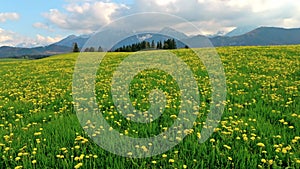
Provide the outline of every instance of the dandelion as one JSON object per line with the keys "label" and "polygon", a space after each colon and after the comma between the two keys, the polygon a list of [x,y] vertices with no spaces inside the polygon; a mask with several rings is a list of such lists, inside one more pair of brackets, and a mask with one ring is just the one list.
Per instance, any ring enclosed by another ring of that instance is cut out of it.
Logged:
{"label": "dandelion", "polygon": [[34,136],[38,136],[42,134],[41,132],[36,132],[35,131]]}
{"label": "dandelion", "polygon": [[199,140],[201,137],[201,133],[199,132],[197,132],[197,136]]}
{"label": "dandelion", "polygon": [[24,167],[22,166],[17,166],[13,169],[22,169]]}
{"label": "dandelion", "polygon": [[187,165],[183,165],[183,168],[186,169],[187,167]]}
{"label": "dandelion", "polygon": [[257,146],[261,147],[265,147],[264,143],[260,143],[262,142],[258,143],[257,142]]}
{"label": "dandelion", "polygon": [[162,157],[165,158],[168,156],[165,154],[163,154]]}
{"label": "dandelion", "polygon": [[80,160],[84,160],[82,159],[86,156],[83,154],[81,154],[79,158]]}
{"label": "dandelion", "polygon": [[66,148],[61,148],[60,150],[64,151],[68,149]]}
{"label": "dandelion", "polygon": [[32,164],[36,164],[36,162],[38,161],[34,160],[33,159]]}
{"label": "dandelion", "polygon": [[282,151],[282,153],[286,154],[287,153],[287,149],[285,148],[283,148]]}
{"label": "dandelion", "polygon": [[73,167],[76,169],[80,168],[83,164],[81,163],[79,163]]}
{"label": "dandelion", "polygon": [[222,145],[229,150],[231,149],[231,147],[227,145]]}
{"label": "dandelion", "polygon": [[173,159],[169,159],[169,163],[174,163],[176,161]]}
{"label": "dandelion", "polygon": [[156,161],[152,161],[153,165],[154,164],[158,163]]}
{"label": "dandelion", "polygon": [[296,139],[292,139],[292,143],[296,143],[298,141]]}
{"label": "dandelion", "polygon": [[268,161],[269,165],[272,165],[274,161],[272,160],[270,160]]}
{"label": "dandelion", "polygon": [[212,138],[211,140],[210,138],[210,142],[214,143],[215,141],[216,140]]}
{"label": "dandelion", "polygon": [[228,160],[231,161],[232,161],[232,157],[228,157]]}

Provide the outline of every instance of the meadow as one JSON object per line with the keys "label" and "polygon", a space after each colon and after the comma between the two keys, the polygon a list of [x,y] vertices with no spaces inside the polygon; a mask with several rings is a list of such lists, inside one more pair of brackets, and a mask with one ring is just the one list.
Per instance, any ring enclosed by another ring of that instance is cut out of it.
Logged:
{"label": "meadow", "polygon": [[[0,60],[0,168],[179,168],[300,168],[300,45],[292,46],[238,47],[221,47],[216,49],[223,63],[226,76],[227,94],[224,113],[220,122],[212,135],[205,143],[199,144],[197,140],[201,137],[200,133],[209,109],[211,90],[208,76],[204,66],[195,57],[191,51],[187,49],[171,50],[175,54],[191,67],[198,84],[201,104],[198,118],[183,140],[172,149],[162,154],[146,158],[138,158],[122,157],[103,150],[88,137],[78,121],[74,108],[72,94],[72,82],[74,67],[79,53],[64,54],[38,60],[22,60],[6,59]],[[124,58],[132,53],[117,53],[113,52],[107,54],[100,66],[96,80],[96,96],[99,107],[108,123],[122,134],[134,137],[145,137],[157,135],[171,126],[178,115],[180,91],[174,79],[165,72],[157,70],[146,70],[136,75],[130,86],[130,101],[135,108],[144,111],[150,107],[148,96],[151,89],[159,88],[165,92],[167,101],[166,108],[160,120],[146,125],[132,122],[120,115],[114,106],[110,93],[111,80],[113,73]],[[138,149],[146,150],[152,145],[133,145]],[[99,128],[95,134],[101,136],[101,128]],[[86,128],[91,127],[87,124]]]}

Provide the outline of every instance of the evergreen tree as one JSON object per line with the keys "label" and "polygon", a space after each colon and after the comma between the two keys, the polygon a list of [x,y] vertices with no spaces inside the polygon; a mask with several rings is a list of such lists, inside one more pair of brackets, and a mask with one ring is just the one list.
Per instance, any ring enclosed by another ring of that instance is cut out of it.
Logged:
{"label": "evergreen tree", "polygon": [[169,49],[176,49],[177,47],[175,39],[173,39],[169,42],[171,43],[171,48]]}
{"label": "evergreen tree", "polygon": [[95,52],[95,48],[94,47],[90,47],[89,50],[89,52]]}
{"label": "evergreen tree", "polygon": [[84,52],[89,52],[89,48],[85,48]]}
{"label": "evergreen tree", "polygon": [[99,52],[103,52],[103,50],[101,46],[99,46],[97,51]]}
{"label": "evergreen tree", "polygon": [[149,49],[150,47],[150,43],[146,41],[146,44],[145,49]]}
{"label": "evergreen tree", "polygon": [[151,43],[151,48],[155,48],[155,41],[153,39]]}
{"label": "evergreen tree", "polygon": [[77,43],[75,42],[73,45],[73,52],[80,52],[80,50]]}

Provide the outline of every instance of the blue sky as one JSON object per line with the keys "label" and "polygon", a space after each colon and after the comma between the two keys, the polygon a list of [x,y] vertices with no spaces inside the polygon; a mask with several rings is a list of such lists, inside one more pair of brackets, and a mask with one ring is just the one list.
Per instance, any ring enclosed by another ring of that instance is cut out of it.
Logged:
{"label": "blue sky", "polygon": [[248,0],[242,1],[238,0],[150,0],[55,0],[47,1],[29,0],[12,0],[1,2],[0,9],[0,46],[6,45],[15,46],[37,46],[50,44],[72,34],[80,35],[94,32],[102,26],[122,16],[139,12],[161,12],[176,15],[184,18],[190,21],[200,28],[201,32],[187,32],[191,34],[213,34],[219,31],[226,33],[237,27],[244,26],[274,26],[291,28],[292,27],[300,27],[300,2],[296,0],[276,1],[276,3],[272,0]]}
{"label": "blue sky", "polygon": [[19,14],[20,18],[16,20],[10,20],[4,23],[1,23],[1,27],[2,29],[11,30],[15,32],[32,36],[35,36],[36,33],[46,33],[42,30],[34,29],[33,26],[34,23],[39,21],[42,22],[46,20],[42,17],[42,13],[46,13],[49,9],[53,8],[62,9],[62,4],[66,3],[62,0],[58,0],[48,1],[45,4],[45,1],[27,0],[26,1],[20,0],[11,0],[9,1],[5,1],[1,2],[0,11],[4,13],[15,12]]}

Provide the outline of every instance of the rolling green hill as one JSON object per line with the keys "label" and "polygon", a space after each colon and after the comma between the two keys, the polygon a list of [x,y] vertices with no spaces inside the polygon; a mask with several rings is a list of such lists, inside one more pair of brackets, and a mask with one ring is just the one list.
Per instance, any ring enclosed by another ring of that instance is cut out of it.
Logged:
{"label": "rolling green hill", "polygon": [[[199,144],[198,140],[209,108],[211,89],[208,76],[204,66],[189,49],[174,50],[170,51],[184,61],[191,69],[198,84],[201,102],[199,114],[192,129],[187,131],[188,135],[176,146],[168,151],[150,158],[144,158],[136,159],[128,157],[121,157],[108,152],[95,144],[91,138],[87,136],[79,123],[73,106],[72,89],[72,81],[74,68],[78,53],[58,55],[38,60],[0,60],[0,168],[147,168],[300,168],[300,88],[300,46],[257,47],[222,47],[217,49],[223,63],[226,76],[227,90],[226,107],[220,123],[212,135],[205,143]],[[99,68],[96,78],[96,95],[98,104],[107,122],[121,133],[131,137],[139,137],[147,135],[156,135],[165,130],[177,120],[180,101],[180,91],[175,80],[165,73],[157,70],[149,70],[141,72],[135,76],[130,86],[130,102],[137,108],[143,110],[149,108],[148,90],[158,87],[167,92],[167,107],[160,118],[160,122],[145,125],[132,122],[120,115],[114,106],[110,94],[111,80],[113,73],[122,60],[133,53],[108,53]],[[84,128],[96,128],[95,136],[101,136],[102,127],[87,124]],[[137,149],[147,150],[151,149],[151,144],[133,145]]]}

